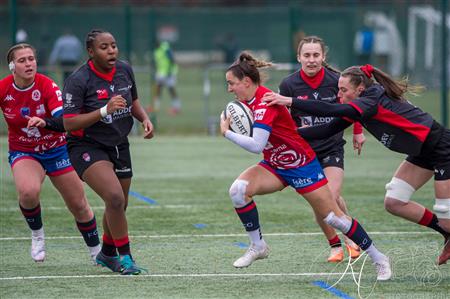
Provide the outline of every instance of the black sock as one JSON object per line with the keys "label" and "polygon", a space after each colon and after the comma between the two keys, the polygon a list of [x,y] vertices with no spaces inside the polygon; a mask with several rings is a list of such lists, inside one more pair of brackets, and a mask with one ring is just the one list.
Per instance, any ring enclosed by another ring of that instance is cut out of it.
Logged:
{"label": "black sock", "polygon": [[356,219],[352,219],[352,224],[350,229],[346,234],[347,238],[348,237],[358,245],[362,250],[366,250],[372,244],[372,240],[364,229],[358,222]]}
{"label": "black sock", "polygon": [[113,240],[111,237],[104,234],[103,233],[102,242],[103,240],[101,252],[107,256],[117,256],[117,250]]}
{"label": "black sock", "polygon": [[42,224],[41,211],[40,204],[38,204],[35,208],[29,209],[23,208],[23,207],[19,205],[21,211],[27,222],[27,223],[31,230],[37,230],[41,229],[43,225]]}
{"label": "black sock", "polygon": [[89,221],[84,223],[76,222],[78,228],[84,239],[87,246],[92,247],[99,245],[100,243],[98,235],[97,226],[95,216]]}
{"label": "black sock", "polygon": [[117,248],[119,255],[130,255],[131,257],[130,249],[130,245],[128,236],[126,236],[122,238],[117,240],[116,238],[114,241],[114,243]]}
{"label": "black sock", "polygon": [[252,201],[248,203],[248,204],[241,208],[235,208],[236,211],[240,219],[243,224],[246,231],[252,231],[256,230],[260,228],[258,211],[256,205],[254,201]]}

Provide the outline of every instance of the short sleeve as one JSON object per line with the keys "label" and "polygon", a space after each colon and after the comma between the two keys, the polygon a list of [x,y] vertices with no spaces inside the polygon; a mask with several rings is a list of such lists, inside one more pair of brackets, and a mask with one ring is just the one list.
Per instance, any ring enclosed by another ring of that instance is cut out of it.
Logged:
{"label": "short sleeve", "polygon": [[69,117],[80,114],[84,105],[85,84],[79,79],[75,76],[70,76],[67,80],[64,87],[63,94],[63,105],[64,117]]}
{"label": "short sleeve", "polygon": [[46,99],[46,103],[45,103],[50,112],[52,116],[58,116],[62,114],[63,106],[62,93],[58,85],[53,81],[49,79],[46,79],[45,82]]}

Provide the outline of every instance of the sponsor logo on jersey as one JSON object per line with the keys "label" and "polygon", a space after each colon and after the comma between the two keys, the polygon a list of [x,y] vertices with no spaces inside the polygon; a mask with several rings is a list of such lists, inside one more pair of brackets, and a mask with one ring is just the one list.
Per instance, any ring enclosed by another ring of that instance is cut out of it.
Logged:
{"label": "sponsor logo on jersey", "polygon": [[120,169],[115,169],[115,172],[124,173],[131,172],[131,168],[125,167],[124,167]]}
{"label": "sponsor logo on jersey", "polygon": [[7,95],[4,100],[5,101],[14,101],[15,100],[12,95]]}
{"label": "sponsor logo on jersey", "polygon": [[62,93],[58,88],[55,92],[58,99],[58,101],[62,101]]}
{"label": "sponsor logo on jersey", "polygon": [[113,93],[114,92],[115,86],[114,85],[110,85],[110,89]]}
{"label": "sponsor logo on jersey", "polygon": [[310,178],[296,178],[292,180],[292,184],[293,183],[295,188],[298,188],[304,186],[309,185],[313,183],[313,180]]}
{"label": "sponsor logo on jersey", "polygon": [[297,96],[297,99],[303,100],[307,100],[308,99],[308,95],[304,95],[302,96]]}
{"label": "sponsor logo on jersey", "polygon": [[39,101],[41,97],[41,92],[38,90],[34,90],[32,93],[32,99],[35,101]]}
{"label": "sponsor logo on jersey", "polygon": [[65,168],[71,166],[70,160],[68,159],[63,159],[59,161],[56,161],[56,168],[59,169]]}
{"label": "sponsor logo on jersey", "polygon": [[264,117],[264,115],[267,109],[265,108],[263,109],[258,109],[254,111],[254,117],[255,121],[258,120],[262,120]]}
{"label": "sponsor logo on jersey", "polygon": [[41,136],[41,135],[38,128],[36,127],[32,127],[30,128],[21,128],[22,131],[27,134],[27,137],[32,138],[40,138]]}
{"label": "sponsor logo on jersey", "polygon": [[314,92],[313,95],[316,100],[318,99],[319,93],[318,92]]}
{"label": "sponsor logo on jersey", "polygon": [[12,119],[14,119],[16,115],[16,114],[4,112],[4,114],[5,118]]}
{"label": "sponsor logo on jersey", "polygon": [[82,159],[86,162],[90,162],[91,161],[91,157],[90,157],[89,153],[85,152],[87,153],[83,153],[82,155]]}
{"label": "sponsor logo on jersey", "polygon": [[332,122],[331,121],[335,118],[331,117],[315,117],[314,120],[314,125],[326,123]]}
{"label": "sponsor logo on jersey", "polygon": [[96,91],[97,93],[97,97],[99,100],[102,99],[108,99],[109,96],[107,90],[105,89],[100,89]]}
{"label": "sponsor logo on jersey", "polygon": [[40,104],[37,108],[36,111],[36,115],[41,115],[45,114],[45,109],[44,104]]}
{"label": "sponsor logo on jersey", "polygon": [[128,90],[132,88],[132,85],[128,85],[128,86],[121,88],[118,89],[118,91],[123,91],[127,92]]}
{"label": "sponsor logo on jersey", "polygon": [[386,133],[383,133],[380,139],[380,142],[385,146],[388,148],[390,148],[392,142],[395,137],[395,135],[391,135]]}

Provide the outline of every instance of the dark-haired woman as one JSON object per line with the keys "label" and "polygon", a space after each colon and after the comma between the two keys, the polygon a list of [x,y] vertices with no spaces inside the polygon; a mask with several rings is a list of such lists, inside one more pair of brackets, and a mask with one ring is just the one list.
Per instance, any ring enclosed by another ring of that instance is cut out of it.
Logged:
{"label": "dark-haired woman", "polygon": [[133,275],[140,274],[143,269],[137,266],[131,254],[127,222],[125,212],[128,200],[128,195],[131,183],[132,169],[129,145],[127,137],[133,125],[133,117],[137,118],[142,123],[144,130],[144,138],[151,138],[153,134],[153,126],[138,99],[137,90],[132,69],[129,65],[122,61],[118,60],[118,48],[112,33],[100,30],[93,30],[87,34],[86,47],[90,59],[70,76],[66,81],[63,93],[64,107],[64,126],[68,132],[68,148],[70,157],[77,173],[105,202],[105,210],[103,220],[103,242],[101,251],[97,256],[97,263],[123,275]]}
{"label": "dark-haired woman", "polygon": [[41,215],[40,196],[41,188],[46,175],[47,175],[64,200],[68,208],[75,218],[78,227],[89,249],[91,257],[94,262],[100,248],[95,217],[86,198],[82,183],[75,172],[72,166],[68,156],[62,120],[62,104],[61,93],[57,85],[49,78],[37,72],[36,50],[29,44],[21,43],[10,48],[7,54],[7,63],[12,74],[0,80],[0,105],[5,120],[8,126],[9,162],[10,163],[17,192],[20,209],[32,233],[31,244],[31,258],[37,262],[43,262],[46,256],[44,229]]}
{"label": "dark-haired woman", "polygon": [[[299,42],[297,52],[297,60],[301,65],[301,69],[289,75],[280,83],[279,90],[281,95],[311,101],[320,101],[330,103],[339,103],[338,94],[338,86],[339,72],[331,67],[326,62],[327,48],[323,40],[316,36],[306,36]],[[342,186],[344,179],[344,146],[346,142],[343,138],[343,131],[329,138],[309,141],[309,143],[314,150],[328,180],[330,189],[334,199],[345,213],[348,213],[346,204],[341,194]],[[315,214],[318,223],[325,235],[330,246],[330,254],[327,262],[341,262],[345,256],[340,239],[333,228],[324,223],[322,219]],[[299,128],[306,126],[314,126],[330,122],[333,117],[322,117],[304,112],[291,106],[291,115]],[[361,124],[356,122],[353,131],[353,144],[359,155],[365,139]],[[345,236],[346,247],[351,258],[357,258],[360,253],[358,246]]]}
{"label": "dark-haired woman", "polygon": [[263,96],[271,91],[262,85],[258,68],[270,66],[270,63],[256,60],[249,54],[245,52],[240,55],[238,60],[227,69],[226,78],[229,92],[234,93],[237,99],[252,110],[254,116],[253,135],[249,137],[232,132],[229,128],[230,118],[221,117],[220,125],[222,134],[228,139],[248,151],[255,153],[263,153],[264,157],[260,163],[250,167],[240,174],[230,187],[229,194],[236,211],[250,239],[250,246],[244,255],[235,261],[233,265],[238,268],[250,266],[255,260],[267,258],[269,249],[262,235],[257,208],[252,196],[272,193],[283,189],[288,185],[292,187],[307,200],[317,215],[323,219],[325,223],[342,232],[355,242],[361,249],[365,250],[376,266],[377,280],[389,280],[392,274],[388,257],[377,250],[372,241],[360,224],[354,219],[344,214],[332,197],[326,178],[313,150],[308,144],[297,132],[296,126],[285,107],[276,105],[268,107],[262,100]]}
{"label": "dark-haired woman", "polygon": [[[374,137],[390,150],[408,155],[396,171],[392,179],[386,186],[386,193],[384,203],[387,211],[402,218],[437,231],[444,237],[444,248],[438,259],[438,265],[446,263],[450,256],[450,131],[434,120],[432,116],[412,104],[403,97],[408,90],[407,82],[395,81],[389,75],[370,65],[360,66],[355,66],[348,68],[342,72],[339,81],[339,95],[345,104],[337,105],[325,103],[317,103],[316,105],[293,98],[281,96],[275,93],[266,94],[263,100],[272,105],[279,104],[292,106],[307,113],[312,113],[322,116],[334,116],[338,117],[328,124],[312,128],[306,128],[299,130],[306,139],[325,138],[343,130],[351,124],[351,120],[360,122]],[[434,212],[411,200],[413,193],[431,179],[434,173],[435,204],[433,208]]]}

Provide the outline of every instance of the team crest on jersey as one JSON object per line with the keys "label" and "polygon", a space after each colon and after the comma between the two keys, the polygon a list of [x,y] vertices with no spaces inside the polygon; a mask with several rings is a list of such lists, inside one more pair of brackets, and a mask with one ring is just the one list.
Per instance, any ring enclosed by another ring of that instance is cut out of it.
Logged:
{"label": "team crest on jersey", "polygon": [[89,162],[91,161],[91,157],[90,157],[89,153],[85,152],[87,153],[83,153],[82,156],[82,157],[85,162]]}
{"label": "team crest on jersey", "polygon": [[21,116],[25,118],[28,117],[29,117],[30,113],[30,108],[28,107],[22,107],[20,110],[20,112]]}
{"label": "team crest on jersey", "polygon": [[14,101],[15,100],[12,95],[7,95],[4,100],[5,101]]}
{"label": "team crest on jersey", "polygon": [[108,99],[108,93],[106,89],[100,89],[96,91],[97,93],[97,97],[99,100],[102,99]]}
{"label": "team crest on jersey", "polygon": [[38,90],[34,90],[32,93],[32,99],[35,101],[39,101],[41,97],[41,92]]}

